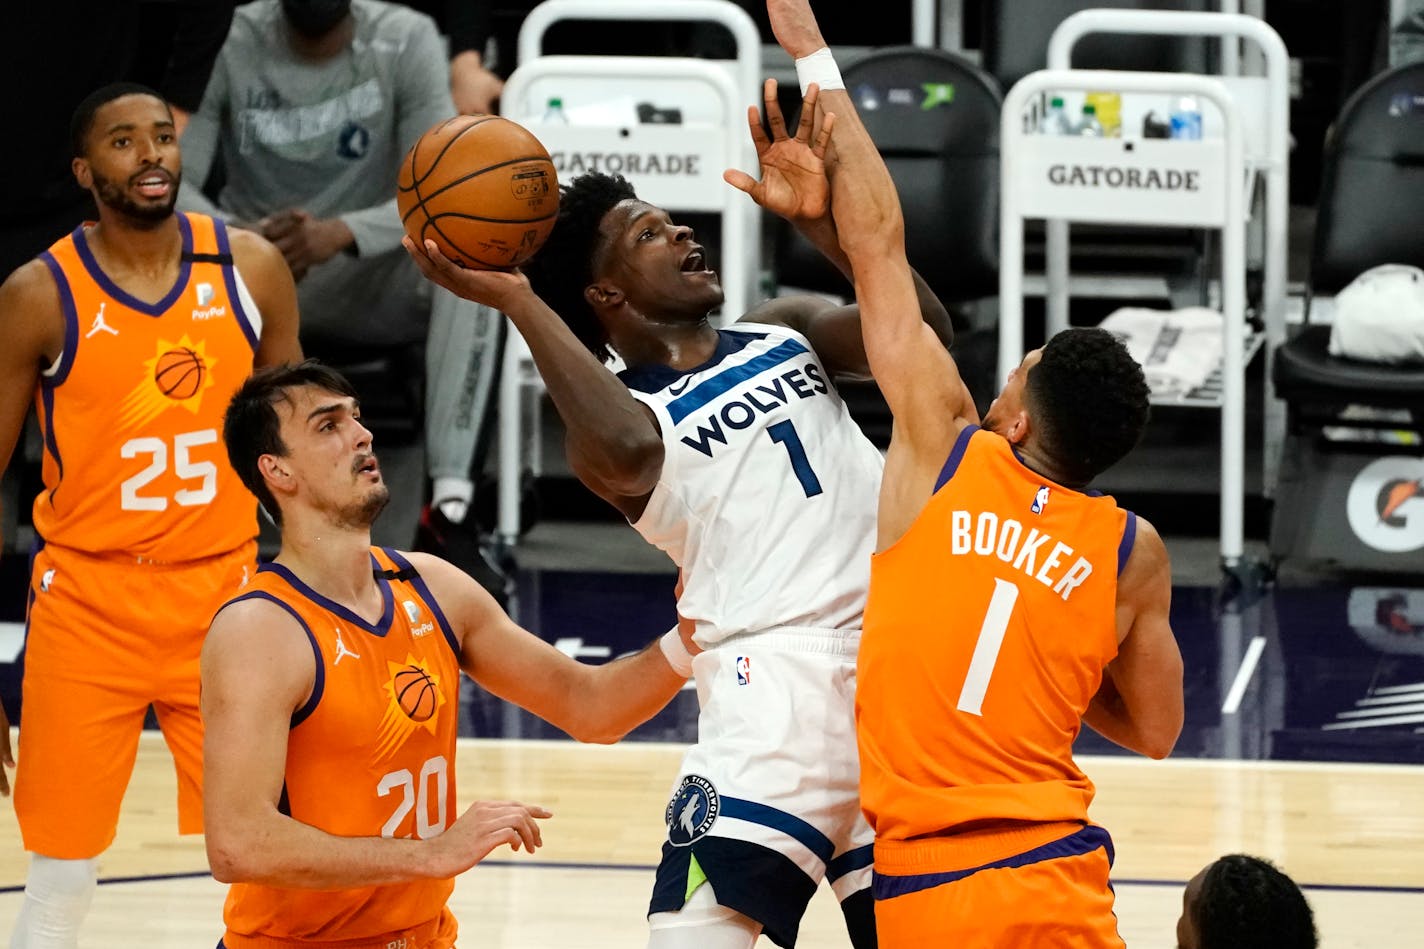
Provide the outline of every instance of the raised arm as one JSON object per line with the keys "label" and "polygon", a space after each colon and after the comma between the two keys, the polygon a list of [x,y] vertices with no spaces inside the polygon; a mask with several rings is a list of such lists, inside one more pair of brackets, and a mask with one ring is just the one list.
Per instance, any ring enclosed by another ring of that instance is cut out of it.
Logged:
{"label": "raised arm", "polygon": [[1183,662],[1170,624],[1171,568],[1166,548],[1153,525],[1139,517],[1133,550],[1119,579],[1116,616],[1119,639],[1119,655],[1108,665],[1099,691],[1082,718],[1087,725],[1123,747],[1158,760],[1169,755],[1180,733],[1184,719]]}
{"label": "raised arm", "polygon": [[[835,117],[817,108],[817,89],[808,89],[795,133],[789,135],[778,101],[776,80],[768,79],[763,86],[766,123],[772,134],[768,137],[760,114],[754,106],[748,110],[749,131],[759,160],[761,180],[735,169],[724,172],[724,180],[748,195],[761,207],[786,219],[849,280],[854,280],[851,264],[841,246],[830,202],[829,181],[838,165],[828,152]],[[871,374],[860,326],[859,305],[837,306],[816,296],[800,295],[773,299],[762,304],[742,318],[746,321],[784,325],[804,334],[833,375],[865,378]],[[923,280],[912,270],[919,314],[946,347],[952,343],[953,331],[949,313]]]}
{"label": "raised arm", "polygon": [[[664,648],[657,642],[635,654],[598,666],[577,662],[515,623],[477,583],[447,562],[428,555],[409,554],[411,562],[425,578],[462,645],[461,664],[465,672],[488,691],[535,714],[582,742],[613,743],[665,707],[684,685],[688,675],[674,669]],[[676,629],[668,635],[678,638]]]}
{"label": "raised arm", "polygon": [[[843,88],[822,92],[819,106],[837,116],[832,138],[838,163],[831,181],[831,204],[842,249],[850,260],[862,317],[861,326],[870,367],[895,418],[879,508],[878,547],[883,550],[903,534],[933,492],[935,479],[959,431],[978,416],[949,351],[921,318],[914,282],[905,254],[903,218],[893,180]],[[779,42],[796,60],[824,48],[824,41],[806,0],[768,0],[769,19]]]}
{"label": "raised arm", "polygon": [[477,802],[440,835],[428,840],[335,836],[286,816],[280,811],[291,717],[308,699],[315,683],[315,660],[305,632],[284,609],[264,599],[249,599],[228,606],[213,620],[202,654],[201,709],[204,721],[204,797],[207,852],[214,877],[221,882],[251,882],[289,888],[318,889],[352,888],[428,878],[446,879],[468,869],[501,844],[533,850],[542,843],[536,818],[550,816],[543,809],[510,802]]}
{"label": "raised arm", "polygon": [[634,399],[622,382],[592,355],[557,314],[533,292],[526,277],[521,272],[463,270],[441,254],[433,241],[426,241],[423,253],[408,236],[404,246],[427,278],[455,294],[504,313],[521,333],[566,429],[566,453],[572,470],[588,488],[607,500],[630,520],[638,519],[661,473],[665,451],[660,432],[651,412]]}

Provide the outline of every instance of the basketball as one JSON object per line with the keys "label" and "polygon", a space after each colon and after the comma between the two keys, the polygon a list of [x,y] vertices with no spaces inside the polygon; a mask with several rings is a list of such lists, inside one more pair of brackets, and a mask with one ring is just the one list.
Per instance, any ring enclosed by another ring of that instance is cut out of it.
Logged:
{"label": "basketball", "polygon": [[181,347],[166,351],[159,357],[154,368],[154,379],[159,389],[164,395],[176,400],[185,400],[197,394],[204,378],[205,366],[200,356],[192,349]]}
{"label": "basketball", "polygon": [[426,239],[433,240],[446,257],[468,268],[486,270],[515,268],[532,257],[552,231],[558,209],[559,191],[555,169],[544,146],[523,127],[503,117],[488,115],[462,115],[440,123],[422,135],[406,155],[398,177],[397,205],[406,231],[422,250]]}
{"label": "basketball", "polygon": [[436,710],[437,702],[435,683],[423,669],[415,666],[409,666],[394,675],[393,683],[396,699],[402,710],[413,722],[424,722],[429,720]]}

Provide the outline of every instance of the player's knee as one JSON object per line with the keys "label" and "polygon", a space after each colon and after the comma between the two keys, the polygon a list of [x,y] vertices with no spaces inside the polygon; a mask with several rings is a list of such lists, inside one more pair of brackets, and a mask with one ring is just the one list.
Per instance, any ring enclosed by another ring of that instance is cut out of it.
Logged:
{"label": "player's knee", "polygon": [[12,945],[38,949],[76,946],[79,926],[88,909],[97,885],[97,859],[71,860],[51,858],[36,854],[32,858],[25,888],[25,900],[17,926],[15,941]]}

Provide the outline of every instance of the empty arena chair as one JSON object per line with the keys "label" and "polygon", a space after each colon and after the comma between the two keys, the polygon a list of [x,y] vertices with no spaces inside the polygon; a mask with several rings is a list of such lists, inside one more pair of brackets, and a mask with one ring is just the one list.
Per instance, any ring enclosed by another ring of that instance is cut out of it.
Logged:
{"label": "empty arena chair", "polygon": [[[984,0],[981,18],[981,45],[985,68],[1005,90],[1029,73],[1046,67],[1048,43],[1057,26],[1069,16],[1080,11],[1094,8],[1194,11],[1220,11],[1220,0]],[[1071,67],[1076,68],[1207,73],[1211,66],[1209,43],[1205,39],[1161,36],[1101,35],[1087,38],[1077,46]]]}
{"label": "empty arena chair", "polygon": [[[1312,254],[1306,325],[1276,351],[1273,374],[1277,395],[1287,403],[1288,427],[1271,541],[1273,556],[1329,559],[1353,567],[1420,571],[1424,538],[1424,365],[1385,365],[1329,355],[1330,326],[1309,320],[1322,309],[1320,298],[1333,296],[1370,268],[1384,264],[1424,265],[1424,245],[1417,226],[1424,214],[1424,64],[1414,64],[1383,73],[1356,92],[1344,106],[1326,141],[1318,218]],[[1319,516],[1300,517],[1307,510]]]}
{"label": "empty arena chair", "polygon": [[[876,50],[843,69],[843,79],[864,125],[880,151],[897,186],[904,212],[909,260],[945,303],[977,299],[997,293],[1000,92],[992,78],[969,62],[945,51],[905,46]],[[850,296],[849,283],[807,242],[788,226],[777,244],[777,277],[781,284]]]}

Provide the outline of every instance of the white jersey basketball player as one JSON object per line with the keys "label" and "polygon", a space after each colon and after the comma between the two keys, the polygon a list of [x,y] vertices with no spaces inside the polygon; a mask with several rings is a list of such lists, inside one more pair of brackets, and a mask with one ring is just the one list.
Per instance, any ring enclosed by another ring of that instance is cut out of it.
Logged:
{"label": "white jersey basketball player", "polygon": [[[793,947],[804,909],[822,878],[832,882],[856,949],[875,945],[870,879],[872,833],[860,814],[853,700],[857,646],[869,575],[882,458],[857,427],[831,382],[834,375],[868,376],[858,310],[803,296],[771,300],[723,330],[707,319],[722,302],[722,287],[690,230],[638,198],[624,179],[592,173],[565,185],[554,233],[530,266],[537,297],[521,274],[460,271],[428,245],[408,248],[431,280],[507,314],[523,335],[566,427],[568,462],[584,483],[619,509],[648,540],[667,552],[683,572],[679,612],[695,630],[700,735],[684,761],[664,817],[669,828],[649,913],[653,949],[749,949],[762,932],[779,945]],[[832,122],[813,130],[814,92],[803,104],[803,120],[794,137],[787,134],[770,83],[766,100],[772,139],[754,129],[763,178],[728,174],[762,206],[783,215],[847,274],[829,212],[822,161]],[[942,338],[950,336],[948,315],[921,282],[921,311]],[[629,368],[617,378],[600,365],[612,349]]]}

